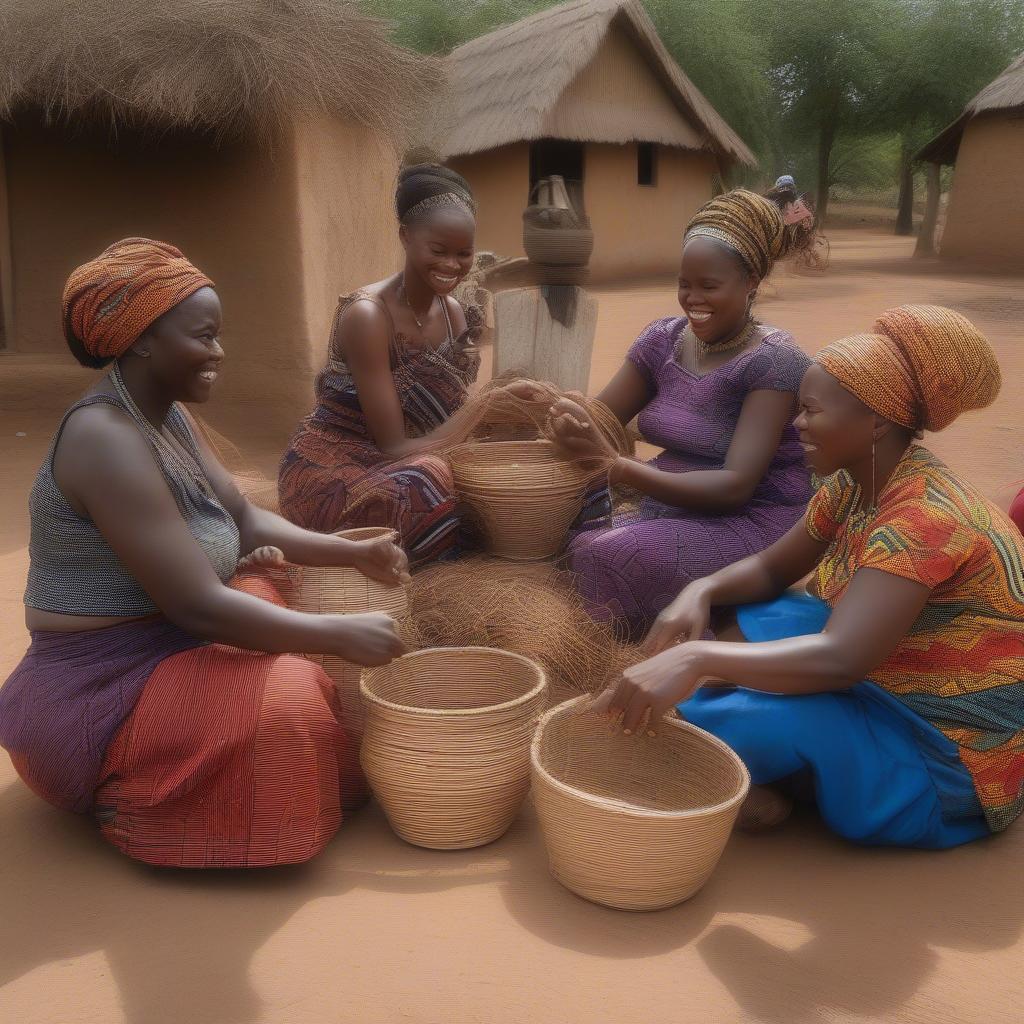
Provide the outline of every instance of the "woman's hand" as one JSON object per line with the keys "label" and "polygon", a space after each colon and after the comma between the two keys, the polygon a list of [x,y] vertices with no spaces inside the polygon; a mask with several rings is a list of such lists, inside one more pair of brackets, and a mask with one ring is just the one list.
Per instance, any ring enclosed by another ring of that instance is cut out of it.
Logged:
{"label": "woman's hand", "polygon": [[561,398],[552,405],[545,432],[561,456],[570,459],[614,461],[618,454],[611,444],[592,422],[582,405],[567,398]]}
{"label": "woman's hand", "polygon": [[549,400],[549,395],[534,381],[527,379],[519,378],[501,386],[498,390],[504,392],[521,401],[532,402],[545,402]]}
{"label": "woman's hand", "polygon": [[366,666],[378,666],[385,665],[406,652],[406,646],[398,634],[397,625],[394,619],[382,612],[330,616],[330,628],[332,636],[331,653],[357,665]]}
{"label": "woman's hand", "polygon": [[410,580],[408,559],[404,551],[396,545],[397,533],[392,535],[364,541],[354,541],[350,564],[365,575],[375,580],[392,585],[408,584]]}
{"label": "woman's hand", "polygon": [[642,644],[642,650],[649,656],[657,655],[676,644],[700,639],[710,626],[711,616],[711,602],[701,580],[687,586],[658,616]]}
{"label": "woman's hand", "polygon": [[248,570],[266,568],[281,568],[285,563],[285,556],[279,547],[267,545],[258,548],[239,560],[236,570],[240,572]]}
{"label": "woman's hand", "polygon": [[689,698],[699,686],[706,673],[700,643],[674,647],[625,670],[619,682],[609,687],[596,698],[591,707],[594,712],[617,719],[621,714],[623,731],[629,734],[644,726],[649,735],[654,735],[659,721],[674,705]]}

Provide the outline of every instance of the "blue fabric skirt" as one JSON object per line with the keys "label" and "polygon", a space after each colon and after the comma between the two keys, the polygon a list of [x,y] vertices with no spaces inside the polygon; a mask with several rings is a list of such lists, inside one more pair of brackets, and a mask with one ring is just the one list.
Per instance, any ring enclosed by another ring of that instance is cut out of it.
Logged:
{"label": "blue fabric skirt", "polygon": [[[754,784],[808,779],[822,817],[832,830],[852,841],[869,845],[891,845],[937,849],[956,846],[990,834],[972,781],[952,741],[882,688],[866,681],[841,691],[803,695],[779,695],[738,687],[706,687],[677,707],[683,718],[719,737],[737,752],[747,766]],[[738,610],[738,625],[748,642],[761,642],[822,632],[830,613],[829,605],[811,596],[788,594],[772,602],[744,606]]]}

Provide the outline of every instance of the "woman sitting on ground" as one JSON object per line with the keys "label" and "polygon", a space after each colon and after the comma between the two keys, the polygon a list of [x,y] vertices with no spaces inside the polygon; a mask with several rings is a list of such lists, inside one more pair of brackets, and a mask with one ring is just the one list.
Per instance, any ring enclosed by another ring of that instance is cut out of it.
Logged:
{"label": "woman sitting on ground", "polygon": [[[921,430],[941,430],[966,411],[987,406],[999,392],[1000,374],[991,346],[965,318],[945,308],[906,306],[883,313],[871,333],[845,338],[823,349],[802,383],[797,426],[813,470],[828,478],[801,522],[772,547],[691,585],[662,613],[646,641],[651,658],[626,672],[623,681],[600,697],[597,708],[619,714],[630,731],[678,704],[682,717],[722,738],[742,756],[755,783],[811,784],[823,820],[835,831],[856,842],[937,848],[954,846],[1007,827],[1024,805],[1024,541],[1004,514],[915,440]],[[788,813],[788,797],[773,790],[752,790],[746,816],[767,825]],[[737,639],[751,643],[701,641],[714,607],[739,605]],[[783,592],[811,572],[814,596]]]}
{"label": "woman sitting on ground", "polygon": [[302,423],[282,461],[278,475],[281,513],[302,527],[327,532],[353,527],[386,525],[393,528],[416,565],[452,552],[459,531],[450,466],[443,459],[425,453],[452,428],[450,417],[463,404],[479,368],[479,353],[469,340],[465,311],[451,293],[473,266],[476,211],[468,184],[456,173],[439,165],[422,164],[404,168],[397,187],[396,208],[406,260],[402,272],[341,298],[329,342],[328,363],[316,382],[317,407]]}
{"label": "woman sitting on ground", "polygon": [[[799,518],[811,494],[809,475],[793,424],[798,386],[809,361],[785,331],[756,322],[751,314],[758,287],[791,245],[778,205],[754,193],[738,189],[710,201],[692,220],[685,231],[677,297],[684,314],[650,323],[630,349],[623,366],[598,397],[624,425],[635,417],[643,439],[665,450],[649,463],[618,456],[610,473],[612,483],[628,485],[645,496],[637,511],[615,517],[607,527],[608,492],[592,495],[583,527],[568,547],[568,563],[595,616],[612,613],[640,635],[683,586],[777,541]],[[564,399],[551,408],[554,439],[570,456],[614,455],[577,404]]]}
{"label": "woman sitting on ground", "polygon": [[314,662],[287,653],[332,654],[366,666],[385,664],[404,650],[392,620],[384,615],[308,615],[287,609],[263,568],[283,563],[354,566],[377,579],[398,585],[407,575],[406,557],[391,541],[353,542],[308,532],[246,502],[196,431],[180,403],[207,402],[222,363],[220,302],[211,281],[170,245],[137,238],[123,240],[71,273],[64,295],[64,331],[73,354],[87,367],[113,366],[64,416],[30,494],[30,562],[25,604],[32,645],[0,691],[0,739],[27,785],[58,807],[96,816],[103,835],[124,853],[152,864],[186,867],[246,867],[305,861],[320,851],[339,827],[344,748],[335,687]]}

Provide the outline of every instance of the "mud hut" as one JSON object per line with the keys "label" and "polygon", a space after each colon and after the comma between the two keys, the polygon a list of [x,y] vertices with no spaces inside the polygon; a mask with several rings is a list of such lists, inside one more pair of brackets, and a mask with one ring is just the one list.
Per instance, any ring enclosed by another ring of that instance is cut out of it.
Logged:
{"label": "mud hut", "polygon": [[1024,54],[1020,55],[1003,73],[969,102],[960,117],[918,152],[918,158],[939,165],[955,164],[953,180],[941,243],[941,256],[994,264],[1024,266],[1024,204],[1021,200],[1021,169],[1024,165]]}
{"label": "mud hut", "polygon": [[437,86],[436,64],[391,45],[385,27],[345,0],[182,0],[170,5],[144,0],[0,1],[0,345],[17,352],[63,352],[58,299],[70,268],[123,235],[153,236],[176,244],[215,280],[226,310],[224,344],[230,355],[219,400],[252,405],[254,429],[283,440],[311,404],[310,379],[322,362],[331,315],[339,293],[389,271],[397,259],[391,197],[404,130],[417,96]]}
{"label": "mud hut", "polygon": [[468,42],[453,51],[447,60],[450,95],[433,143],[438,152],[470,181],[479,203],[479,245],[508,256],[523,255],[521,213],[538,178],[560,173],[572,186],[590,218],[595,236],[592,277],[605,279],[670,270],[677,266],[681,232],[688,217],[712,195],[713,179],[734,163],[754,165],[754,156],[670,57],[638,0],[572,0]]}

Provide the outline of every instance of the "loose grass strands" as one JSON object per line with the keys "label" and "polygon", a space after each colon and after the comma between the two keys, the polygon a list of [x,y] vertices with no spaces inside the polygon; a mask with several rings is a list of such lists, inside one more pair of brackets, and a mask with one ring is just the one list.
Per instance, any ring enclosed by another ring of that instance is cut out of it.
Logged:
{"label": "loose grass strands", "polygon": [[368,781],[396,833],[407,842],[433,849],[463,849],[484,845],[500,837],[511,824],[529,788],[529,746],[545,702],[546,682],[542,669],[525,657],[481,647],[419,651],[365,674],[361,689],[368,713],[361,761]]}
{"label": "loose grass strands", "polygon": [[534,800],[554,876],[569,889],[591,901],[625,910],[654,910],[669,907],[690,897],[704,885],[718,862],[750,785],[748,772],[736,754],[720,740],[688,723],[664,718],[655,737],[624,734],[599,716],[584,713],[585,696],[552,709],[541,721],[533,741],[531,754]]}
{"label": "loose grass strands", "polygon": [[[295,567],[291,606],[297,610],[314,614],[346,614],[380,612],[390,615],[400,622],[404,621],[408,612],[408,595],[405,586],[389,586],[366,576],[352,567]],[[346,735],[346,778],[359,780],[358,756],[363,737],[365,713],[360,693],[361,667],[336,656],[310,656],[321,665],[336,686],[342,715],[342,726]],[[362,528],[340,532],[338,536],[353,540],[370,540],[394,534],[391,530],[383,528]],[[355,785],[351,787],[352,803],[359,803],[365,795],[365,788]]]}
{"label": "loose grass strands", "polygon": [[481,556],[450,563],[441,563],[416,573],[410,589],[409,638],[419,647],[481,646],[502,649],[534,659],[544,668],[553,690],[562,695],[597,692],[619,677],[624,669],[642,659],[638,647],[620,642],[610,622],[597,622],[591,617],[568,575],[547,564],[519,564]]}

